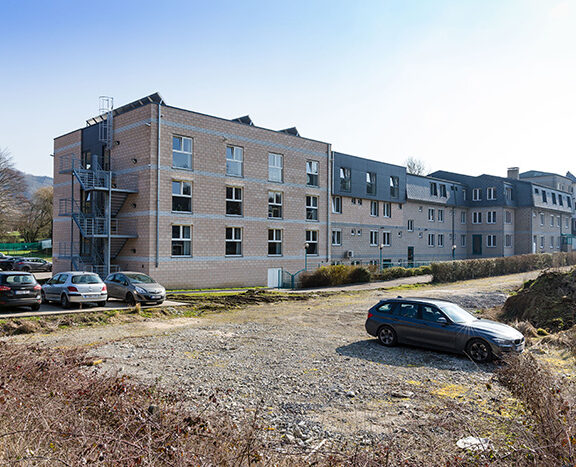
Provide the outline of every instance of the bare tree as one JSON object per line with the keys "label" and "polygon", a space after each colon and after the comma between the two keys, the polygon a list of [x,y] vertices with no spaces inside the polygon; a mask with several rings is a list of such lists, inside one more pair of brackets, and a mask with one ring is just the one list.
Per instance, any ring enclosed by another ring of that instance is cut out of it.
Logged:
{"label": "bare tree", "polygon": [[26,191],[24,178],[20,172],[14,168],[11,154],[5,149],[0,148],[0,234],[4,234],[12,222],[16,219],[17,215],[25,201],[24,193]]}
{"label": "bare tree", "polygon": [[410,157],[405,161],[407,173],[415,175],[425,175],[428,170],[425,164],[422,160]]}
{"label": "bare tree", "polygon": [[41,239],[51,238],[52,234],[53,202],[53,187],[42,187],[34,193],[31,200],[27,201],[23,210],[17,226],[19,232],[24,241],[28,243],[37,241]]}

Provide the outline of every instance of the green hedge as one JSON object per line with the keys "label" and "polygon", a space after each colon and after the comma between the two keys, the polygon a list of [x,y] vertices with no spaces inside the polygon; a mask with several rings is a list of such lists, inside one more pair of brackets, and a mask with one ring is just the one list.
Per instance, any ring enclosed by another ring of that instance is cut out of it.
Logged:
{"label": "green hedge", "polygon": [[370,272],[372,276],[372,280],[383,281],[391,280],[399,278],[431,274],[432,272],[430,265],[427,265],[414,268],[394,267],[383,269],[379,271],[377,267],[371,268]]}
{"label": "green hedge", "polygon": [[344,284],[370,282],[370,272],[365,268],[356,266],[340,265],[333,266],[325,266],[318,269],[316,271],[303,273],[300,277],[300,286],[306,288],[328,286],[334,286]]}
{"label": "green hedge", "polygon": [[553,267],[576,265],[576,252],[561,253],[531,254],[511,256],[507,257],[489,258],[432,263],[431,268],[433,276],[433,282],[451,282],[486,277],[518,273]]}

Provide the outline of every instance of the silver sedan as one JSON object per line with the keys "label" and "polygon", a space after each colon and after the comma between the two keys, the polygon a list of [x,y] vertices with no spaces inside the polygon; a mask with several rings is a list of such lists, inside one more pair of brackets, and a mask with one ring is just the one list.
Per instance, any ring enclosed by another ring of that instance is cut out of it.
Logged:
{"label": "silver sedan", "polygon": [[99,306],[105,306],[108,297],[107,288],[102,280],[97,274],[88,272],[74,272],[63,272],[57,274],[43,285],[41,294],[43,303],[48,303],[52,301],[59,302],[63,308],[69,308],[72,303],[95,303]]}
{"label": "silver sedan", "polygon": [[110,274],[105,280],[109,293],[110,297],[118,298],[123,300],[133,307],[137,302],[161,304],[166,299],[166,291],[164,287],[149,276],[139,272],[134,272],[125,271],[118,273]]}

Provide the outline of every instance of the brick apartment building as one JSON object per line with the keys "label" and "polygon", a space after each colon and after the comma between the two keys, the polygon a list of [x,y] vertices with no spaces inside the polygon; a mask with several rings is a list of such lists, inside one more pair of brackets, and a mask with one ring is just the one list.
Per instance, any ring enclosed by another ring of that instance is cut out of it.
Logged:
{"label": "brick apartment building", "polygon": [[508,255],[570,248],[574,207],[572,185],[550,186],[515,174],[506,178],[488,176],[472,177],[440,171],[425,177],[408,175],[403,167],[331,151],[331,144],[299,136],[296,127],[278,131],[256,127],[248,116],[227,120],[166,105],[157,93],[116,109],[108,108],[80,129],[56,138],[54,150],[54,270],[93,270],[103,275],[118,269],[147,272],[169,288],[276,284],[283,275],[329,263],[375,264],[384,263],[409,265],[431,261]]}

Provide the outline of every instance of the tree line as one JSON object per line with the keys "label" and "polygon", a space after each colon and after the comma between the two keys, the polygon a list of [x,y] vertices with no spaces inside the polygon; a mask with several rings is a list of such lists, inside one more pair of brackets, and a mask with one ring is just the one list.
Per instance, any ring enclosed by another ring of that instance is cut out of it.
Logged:
{"label": "tree line", "polygon": [[26,184],[23,174],[14,167],[13,159],[8,150],[0,148],[0,242],[11,242],[21,240],[28,243],[52,237],[53,199],[53,187],[40,187],[30,198],[26,196],[27,191]]}

